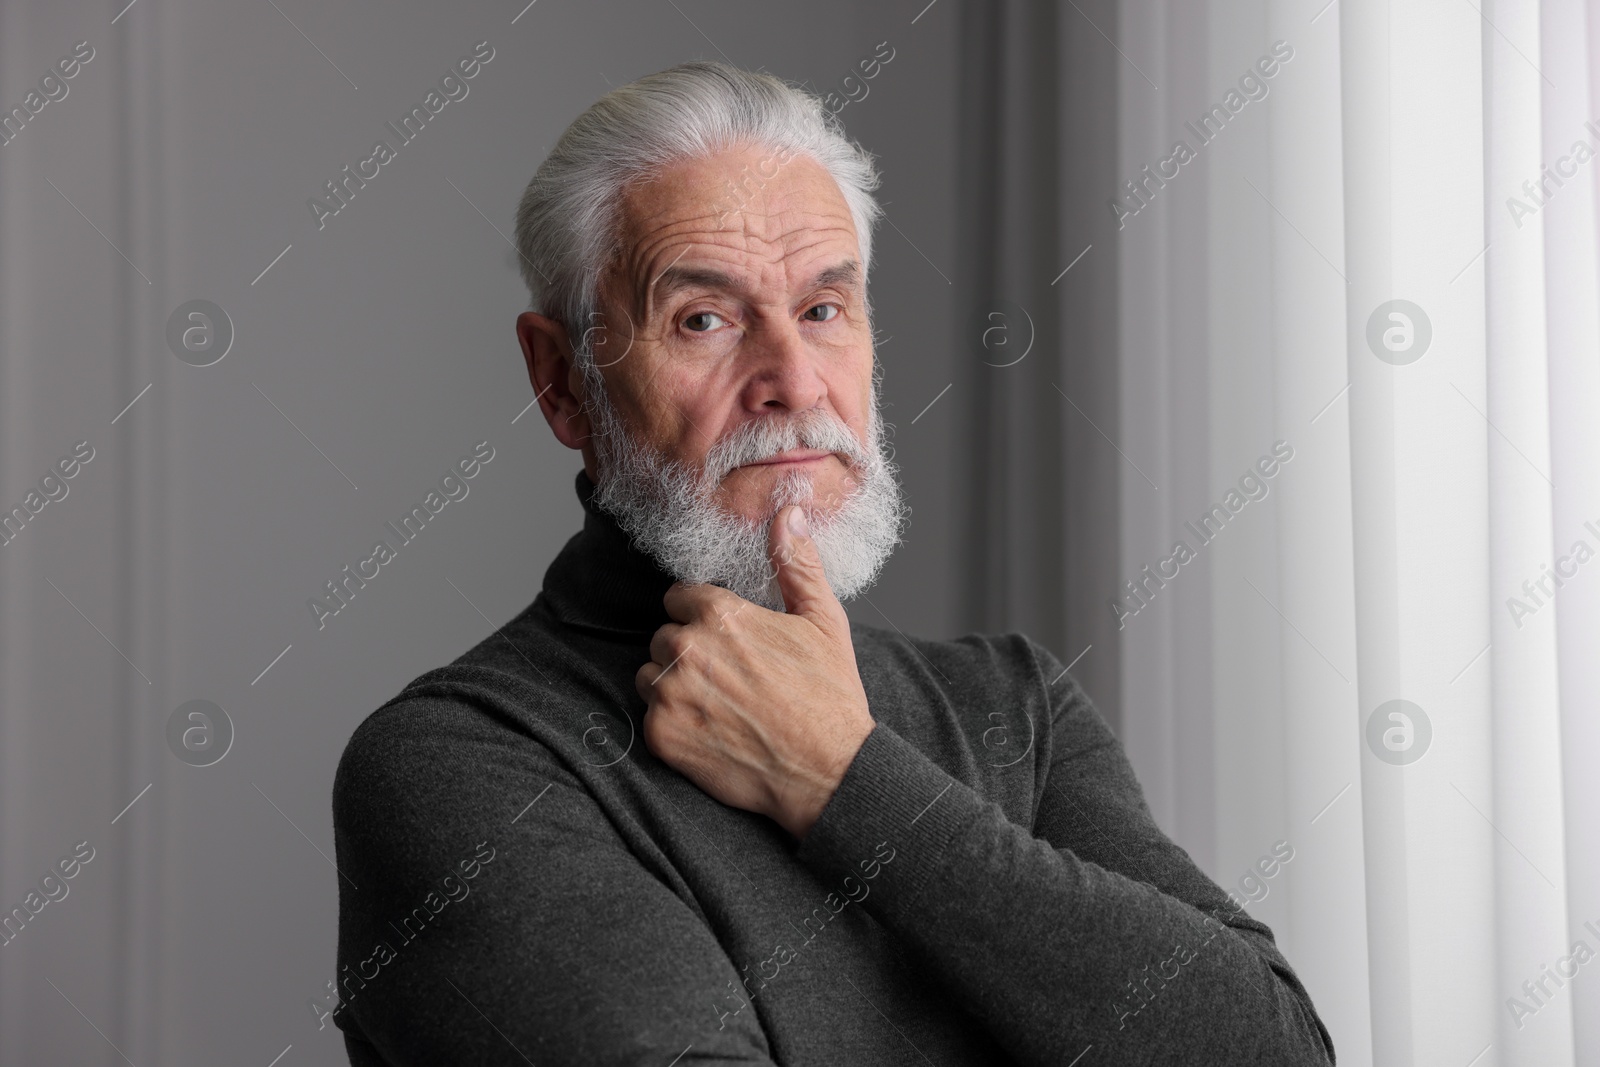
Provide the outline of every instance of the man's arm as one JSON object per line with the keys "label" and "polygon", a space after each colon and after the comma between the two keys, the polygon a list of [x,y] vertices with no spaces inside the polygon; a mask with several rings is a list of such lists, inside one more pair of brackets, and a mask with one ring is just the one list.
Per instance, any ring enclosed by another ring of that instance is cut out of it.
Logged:
{"label": "man's arm", "polygon": [[[1061,1065],[1088,1051],[1081,1064],[1330,1064],[1332,1043],[1266,926],[1235,909],[1220,888],[1156,827],[1121,748],[1076,682],[1064,679],[1051,703],[1054,752],[1033,832],[1016,824],[882,723],[868,736],[822,813],[800,844],[799,859],[820,871],[838,877],[885,839],[897,852],[863,906],[925,961],[1022,1064]],[[1029,641],[1042,680],[1063,674],[1054,657]]]}
{"label": "man's arm", "polygon": [[[390,1067],[462,1064],[641,1064],[773,1064],[753,1010],[734,1014],[739,975],[701,919],[630,852],[595,802],[544,746],[473,706],[458,686],[452,694],[413,695],[378,712],[356,731],[342,759],[334,789],[335,838],[340,879],[340,988],[354,1057],[364,1039]],[[723,993],[728,1014],[720,1019],[713,1006]]]}

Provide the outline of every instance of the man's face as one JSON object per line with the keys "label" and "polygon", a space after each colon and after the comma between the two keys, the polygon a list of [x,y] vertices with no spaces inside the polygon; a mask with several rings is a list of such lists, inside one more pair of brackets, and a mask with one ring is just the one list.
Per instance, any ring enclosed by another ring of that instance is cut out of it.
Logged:
{"label": "man's face", "polygon": [[[749,423],[774,417],[784,421],[815,408],[843,423],[865,449],[872,392],[873,355],[857,236],[847,204],[830,175],[814,160],[751,149],[731,151],[664,169],[655,181],[634,187],[624,199],[619,237],[623,254],[600,281],[602,331],[595,331],[595,359],[606,381],[608,398],[635,440],[666,458],[699,470],[714,444]],[[721,508],[752,521],[772,518],[774,489],[786,478],[809,477],[816,515],[827,516],[859,482],[843,455],[814,449],[798,449],[737,466],[722,478],[713,498]]]}

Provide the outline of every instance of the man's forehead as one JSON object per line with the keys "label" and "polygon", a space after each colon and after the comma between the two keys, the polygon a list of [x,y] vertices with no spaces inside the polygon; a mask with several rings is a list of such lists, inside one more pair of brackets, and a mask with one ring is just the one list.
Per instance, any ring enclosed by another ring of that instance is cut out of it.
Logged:
{"label": "man's forehead", "polygon": [[[667,168],[654,181],[630,188],[624,195],[619,230],[621,280],[639,304],[663,282],[713,284],[737,277],[746,288],[804,284],[818,273],[854,260],[859,247],[850,210],[832,177],[815,161],[798,156],[779,166],[769,153],[735,151]],[[842,285],[857,280],[836,272],[828,281]]]}

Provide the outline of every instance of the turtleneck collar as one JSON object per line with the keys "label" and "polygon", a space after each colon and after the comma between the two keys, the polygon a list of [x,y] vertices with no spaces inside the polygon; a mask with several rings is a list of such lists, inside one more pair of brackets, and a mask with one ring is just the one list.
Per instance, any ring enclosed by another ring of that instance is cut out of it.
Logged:
{"label": "turtleneck collar", "polygon": [[577,471],[576,488],[585,513],[583,529],[570,539],[546,571],[542,591],[557,618],[566,625],[607,634],[652,636],[657,628],[671,620],[661,599],[675,580],[651,557],[639,550],[613,517],[594,506],[595,485],[584,470]]}

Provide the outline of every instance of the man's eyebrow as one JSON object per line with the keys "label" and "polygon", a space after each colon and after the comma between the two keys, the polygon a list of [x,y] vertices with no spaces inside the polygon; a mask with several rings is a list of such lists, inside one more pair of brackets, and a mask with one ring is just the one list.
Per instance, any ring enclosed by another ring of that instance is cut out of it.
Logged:
{"label": "man's eyebrow", "polygon": [[815,289],[830,286],[853,287],[860,279],[860,267],[858,262],[850,260],[821,271],[812,281],[808,288]]}
{"label": "man's eyebrow", "polygon": [[679,290],[693,288],[708,288],[738,293],[743,291],[743,285],[732,276],[723,272],[707,268],[669,266],[652,281],[645,294],[647,304],[651,299],[662,300]]}
{"label": "man's eyebrow", "polygon": [[[738,295],[747,295],[747,291],[740,280],[724,272],[709,268],[670,266],[658,275],[646,290],[645,297],[646,306],[651,301],[663,301],[673,293],[684,289],[701,288],[725,291]],[[811,290],[831,285],[849,287],[855,285],[860,277],[860,264],[852,259],[820,271],[805,288]]]}

